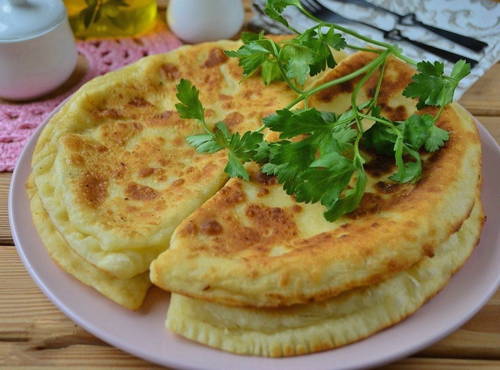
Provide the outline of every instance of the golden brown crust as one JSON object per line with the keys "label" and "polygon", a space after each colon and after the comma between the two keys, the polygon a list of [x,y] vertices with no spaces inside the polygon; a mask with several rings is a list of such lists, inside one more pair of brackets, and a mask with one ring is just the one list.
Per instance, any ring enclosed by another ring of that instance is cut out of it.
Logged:
{"label": "golden brown crust", "polygon": [[405,319],[441,290],[470,255],[477,244],[484,219],[480,199],[476,198],[473,210],[458,232],[452,235],[436,249],[436,256],[432,258],[425,258],[407,270],[397,273],[380,283],[352,290],[324,302],[276,308],[251,308],[231,307],[188,298],[176,294],[172,295],[166,323],[167,327],[178,334],[213,347],[240,354],[274,357],[292,356],[332,349],[361,340],[379,331],[390,327]]}
{"label": "golden brown crust", "polygon": [[[225,197],[219,192],[181,224],[172,239],[172,248],[164,253],[152,264],[151,277],[153,282],[163,288],[188,296],[230,305],[265,306],[272,307],[324,300],[356,287],[370,285],[411,266],[426,256],[432,255],[435,248],[452,234],[467,217],[472,207],[480,174],[480,144],[477,130],[471,119],[454,105],[444,110],[438,125],[450,131],[450,139],[442,150],[431,155],[424,155],[424,176],[416,185],[406,185],[388,189],[387,185],[375,184],[386,181],[383,176],[370,177],[370,186],[360,209],[353,214],[327,226],[314,229],[304,218],[316,218],[321,210],[315,205],[300,205],[305,209],[299,213],[294,212],[295,201],[284,194],[279,185],[260,183],[253,175],[250,184],[231,178],[224,191],[242,186],[245,190],[247,200],[240,204],[225,203]],[[414,73],[412,69],[400,62],[392,59],[386,70],[388,82],[382,93],[386,113],[395,115],[404,113],[404,119],[414,111],[414,102],[401,96],[401,91]],[[310,102],[322,109],[346,109],[342,102],[352,86],[341,86]],[[370,53],[358,53],[348,58],[335,69],[321,78],[325,80],[338,77],[368,62],[371,58]],[[199,223],[208,218],[220,224],[222,230],[216,236],[197,233]],[[361,95],[367,98],[370,89],[369,84]],[[210,289],[202,290],[208,284]]]}
{"label": "golden brown crust", "polygon": [[226,56],[222,50],[239,48],[241,41],[222,41],[183,47],[170,53],[143,58],[137,63],[92,80],[73,95],[43,130],[37,144],[32,161],[34,177],[43,203],[54,224],[75,251],[91,263],[120,278],[127,278],[147,270],[150,262],[160,251],[166,249],[172,232],[179,222],[221,187],[226,180],[223,170],[226,163],[226,152],[209,155],[197,153],[186,141],[186,137],[203,131],[198,122],[181,118],[176,111],[176,85],[181,78],[189,79],[200,91],[200,98],[204,104],[209,125],[226,118],[232,131],[244,132],[259,127],[261,116],[278,108],[294,97],[294,93],[289,91],[282,82],[265,88],[261,79],[255,76],[247,79],[240,85],[242,74],[237,60]]}

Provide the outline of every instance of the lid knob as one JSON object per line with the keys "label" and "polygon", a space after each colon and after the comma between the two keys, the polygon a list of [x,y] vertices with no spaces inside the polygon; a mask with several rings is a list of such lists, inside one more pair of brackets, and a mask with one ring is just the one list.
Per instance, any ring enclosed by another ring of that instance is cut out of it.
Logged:
{"label": "lid knob", "polygon": [[52,29],[66,18],[66,10],[61,0],[0,0],[0,43],[9,42],[16,42],[39,36]]}

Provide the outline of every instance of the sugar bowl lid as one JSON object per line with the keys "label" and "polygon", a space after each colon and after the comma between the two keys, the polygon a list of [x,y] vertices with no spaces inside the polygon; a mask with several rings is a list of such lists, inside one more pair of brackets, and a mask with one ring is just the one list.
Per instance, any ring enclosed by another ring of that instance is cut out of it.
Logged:
{"label": "sugar bowl lid", "polygon": [[0,0],[0,42],[10,42],[19,41],[36,37],[47,32],[62,22],[66,15],[66,10],[61,0]]}

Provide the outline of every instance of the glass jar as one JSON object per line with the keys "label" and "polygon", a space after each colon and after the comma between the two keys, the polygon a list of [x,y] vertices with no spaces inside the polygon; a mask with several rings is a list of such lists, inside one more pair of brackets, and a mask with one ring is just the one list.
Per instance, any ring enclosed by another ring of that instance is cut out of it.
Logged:
{"label": "glass jar", "polygon": [[156,0],[64,0],[68,13],[71,26],[76,37],[81,38],[108,37],[133,36],[147,31],[154,26],[156,21],[157,9]]}

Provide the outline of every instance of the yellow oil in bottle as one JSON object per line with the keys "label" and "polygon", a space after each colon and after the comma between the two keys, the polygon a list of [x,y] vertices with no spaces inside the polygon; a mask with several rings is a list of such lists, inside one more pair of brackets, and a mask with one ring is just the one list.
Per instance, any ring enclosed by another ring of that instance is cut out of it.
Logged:
{"label": "yellow oil in bottle", "polygon": [[64,0],[68,13],[70,23],[76,37],[81,38],[132,36],[148,31],[156,23],[157,7],[156,0]]}

